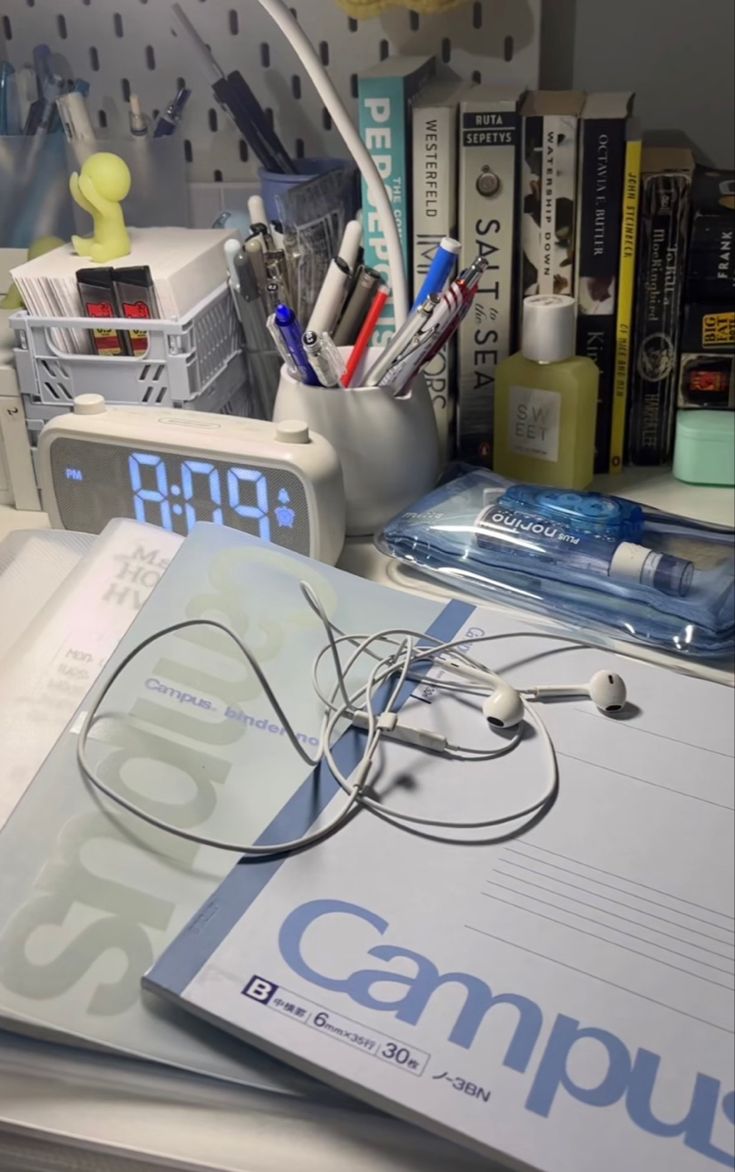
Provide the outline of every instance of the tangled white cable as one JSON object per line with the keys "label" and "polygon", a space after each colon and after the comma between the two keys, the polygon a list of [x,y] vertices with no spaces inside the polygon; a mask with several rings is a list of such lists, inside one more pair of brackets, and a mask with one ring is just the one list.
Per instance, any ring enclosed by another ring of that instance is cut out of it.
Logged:
{"label": "tangled white cable", "polygon": [[[265,857],[292,852],[318,842],[340,828],[358,804],[397,825],[406,824],[420,834],[420,827],[449,830],[477,830],[539,818],[553,802],[558,786],[558,764],[548,728],[528,702],[553,696],[590,695],[602,712],[618,711],[625,702],[625,687],[620,677],[608,672],[596,673],[589,685],[537,688],[519,692],[466,653],[467,645],[527,636],[578,645],[566,636],[530,631],[466,637],[447,642],[422,632],[396,628],[365,635],[347,635],[332,623],[309,584],[299,583],[305,600],[324,625],[327,641],[315,659],[312,671],[313,689],[325,707],[317,753],[313,758],[303,747],[254,655],[230,628],[212,619],[185,620],[164,627],[135,646],[122,660],[91,702],[80,729],[77,744],[77,764],[88,782],[118,806],[156,828],[192,842],[242,854]],[[217,840],[179,828],[157,817],[116,792],[97,776],[87,758],[87,742],[93,726],[102,719],[134,719],[112,713],[98,715],[102,704],[122,672],[146,648],[166,635],[197,626],[220,630],[235,643],[251,667],[295,751],[312,770],[324,761],[347,797],[330,821],[294,840],[273,844],[239,843]],[[392,807],[365,792],[370,770],[382,738],[396,740],[458,761],[489,761],[513,751],[523,739],[523,719],[533,722],[548,757],[548,776],[541,797],[522,808],[501,816],[472,821],[425,817]],[[481,709],[490,727],[511,729],[511,735],[495,747],[454,745],[438,732],[402,724],[396,707],[418,681],[443,691],[474,695],[485,700]],[[366,731],[364,751],[351,773],[346,776],[335,757],[335,735],[342,722]],[[350,691],[349,679],[366,657],[373,662],[366,679]],[[336,681],[328,692],[319,680],[326,657],[330,657]],[[457,679],[428,674],[432,664]],[[343,663],[342,648],[352,651]]]}

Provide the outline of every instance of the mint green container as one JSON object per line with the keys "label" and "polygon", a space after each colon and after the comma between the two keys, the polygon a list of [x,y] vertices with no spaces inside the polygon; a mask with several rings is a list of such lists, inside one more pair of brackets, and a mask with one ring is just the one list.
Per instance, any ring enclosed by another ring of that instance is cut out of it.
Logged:
{"label": "mint green container", "polygon": [[721,486],[735,486],[735,411],[691,409],[679,411],[677,417],[673,467],[673,474],[677,479],[694,484]]}

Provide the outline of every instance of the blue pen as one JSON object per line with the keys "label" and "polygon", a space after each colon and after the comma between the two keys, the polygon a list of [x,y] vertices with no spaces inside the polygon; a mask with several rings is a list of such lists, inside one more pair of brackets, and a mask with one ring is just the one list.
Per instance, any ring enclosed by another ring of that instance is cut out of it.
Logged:
{"label": "blue pen", "polygon": [[319,380],[310,364],[302,343],[302,329],[293,310],[288,306],[282,303],[276,306],[274,313],[274,321],[279,330],[301,381],[308,385],[319,385]]}
{"label": "blue pen", "polygon": [[192,91],[182,86],[164,111],[159,117],[154,128],[153,137],[167,137],[173,134],[183,115],[184,110]]}
{"label": "blue pen", "polygon": [[439,243],[426,276],[413,304],[414,309],[424,302],[428,296],[442,293],[456,265],[461,247],[460,242],[446,235]]}

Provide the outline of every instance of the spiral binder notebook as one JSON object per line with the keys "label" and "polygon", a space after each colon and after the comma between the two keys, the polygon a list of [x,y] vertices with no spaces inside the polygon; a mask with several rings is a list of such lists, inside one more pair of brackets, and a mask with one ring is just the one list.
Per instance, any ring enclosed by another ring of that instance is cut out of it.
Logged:
{"label": "spiral binder notebook", "polygon": [[[338,625],[430,622],[438,606],[364,582],[212,524],[199,527],[185,542],[156,528],[118,520],[99,539],[89,565],[80,564],[75,591],[68,584],[42,646],[33,641],[7,684],[8,723],[0,719],[0,759],[14,763],[0,797],[0,1026],[44,1037],[110,1049],[271,1091],[325,1093],[300,1074],[140,992],[141,976],[229,872],[236,855],[187,843],[147,827],[97,799],[80,775],[76,760],[76,712],[99,670],[107,671],[144,636],[178,619],[207,616],[227,621],[256,652],[304,741],[316,744],[321,712],[310,688],[302,686],[323,637],[321,625],[303,601],[297,579],[304,576],[319,593]],[[118,783],[153,808],[213,836],[255,838],[304,781],[307,768],[282,735],[249,667],[219,632],[197,630],[170,637],[139,658],[110,696],[115,707],[134,714],[137,727],[102,726],[89,748],[118,776]],[[195,702],[208,696],[209,709]]]}
{"label": "spiral binder notebook", "polygon": [[[363,632],[404,623],[448,639],[496,631],[508,637],[473,652],[516,685],[586,680],[603,665],[625,675],[631,702],[622,719],[608,719],[583,700],[545,705],[544,715],[560,758],[559,798],[547,816],[517,836],[467,830],[424,838],[363,810],[327,841],[295,855],[237,865],[144,978],[147,989],[296,1067],[509,1166],[556,1172],[596,1172],[700,1172],[733,1163],[733,754],[732,691],[590,647],[564,648],[514,633],[533,630],[512,617],[459,602],[433,603],[384,589],[283,554],[278,567],[246,576],[258,596],[266,586],[278,615],[307,567],[341,628]],[[454,763],[395,743],[386,744],[370,792],[410,813],[470,821],[519,809],[543,791],[548,774],[541,739],[529,734],[519,749],[493,762]],[[261,841],[282,841],[329,817],[344,797],[325,768],[285,796],[280,761],[262,773],[255,755],[247,772],[275,814]],[[444,731],[454,743],[473,746],[490,735],[475,706],[420,683],[400,711],[404,722]],[[202,529],[189,538],[176,562],[213,584],[225,558],[233,587],[256,552],[253,539]],[[290,651],[292,669],[273,680],[285,707],[309,727],[298,706],[312,703],[305,670],[294,668],[324,636],[313,631]],[[347,774],[362,751],[362,734],[350,728],[334,750]],[[132,635],[146,634],[154,615],[150,606]],[[267,735],[255,720],[250,751]],[[201,695],[216,704],[216,690]]]}

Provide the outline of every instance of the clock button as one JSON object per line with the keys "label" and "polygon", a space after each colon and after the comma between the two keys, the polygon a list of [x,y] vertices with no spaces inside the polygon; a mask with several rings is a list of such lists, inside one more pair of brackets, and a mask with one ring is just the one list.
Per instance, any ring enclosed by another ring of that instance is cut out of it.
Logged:
{"label": "clock button", "polygon": [[310,437],[308,425],[303,420],[284,420],[279,422],[275,426],[275,436],[277,441],[286,443],[299,444],[305,444],[310,442]]}
{"label": "clock button", "polygon": [[106,402],[102,395],[94,393],[77,395],[74,399],[74,404],[73,409],[75,414],[90,414],[103,413],[106,409]]}

